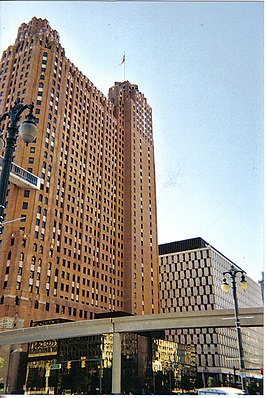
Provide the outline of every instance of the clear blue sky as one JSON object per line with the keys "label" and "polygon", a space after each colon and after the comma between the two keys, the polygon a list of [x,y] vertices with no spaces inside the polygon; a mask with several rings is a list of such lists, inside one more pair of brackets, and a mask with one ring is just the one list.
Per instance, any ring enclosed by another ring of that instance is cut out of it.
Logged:
{"label": "clear blue sky", "polygon": [[156,158],[158,225],[159,243],[163,243],[200,236],[244,269],[255,280],[261,279],[263,268],[263,46],[263,3],[230,2],[218,3],[138,2],[43,1],[29,2],[1,1],[0,6],[1,38],[0,44],[1,52],[10,44],[14,43],[19,25],[30,20],[34,16],[48,19],[52,27],[58,31],[67,56],[105,95],[116,80],[121,82],[123,75],[120,64],[124,50],[126,54],[126,79],[138,85],[153,109],[153,123]]}

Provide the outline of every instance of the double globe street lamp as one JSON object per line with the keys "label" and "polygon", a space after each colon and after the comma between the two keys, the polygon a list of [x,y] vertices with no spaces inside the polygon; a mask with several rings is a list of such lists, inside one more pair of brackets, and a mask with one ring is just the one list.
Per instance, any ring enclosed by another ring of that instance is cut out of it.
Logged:
{"label": "double globe street lamp", "polygon": [[247,288],[247,283],[244,271],[238,269],[232,265],[229,271],[223,272],[223,282],[220,288],[226,293],[229,291],[230,287],[227,282],[226,275],[230,276],[231,280],[231,284],[233,296],[234,304],[235,320],[237,336],[238,345],[239,359],[241,382],[243,392],[247,391],[246,390],[245,379],[245,372],[244,355],[242,341],[241,329],[239,317],[238,304],[236,289],[236,277],[239,273],[241,277],[240,280],[240,286],[244,292]]}
{"label": "double globe street lamp", "polygon": [[[12,106],[9,111],[0,116],[0,123],[7,118],[9,118],[9,124],[7,131],[6,139],[4,141],[4,135],[2,130],[0,130],[0,154],[5,146],[5,152],[2,161],[2,170],[0,180],[0,232],[1,234],[3,224],[5,205],[6,198],[11,169],[12,167],[12,160],[15,149],[18,136],[18,133],[26,144],[27,145],[35,140],[37,133],[37,128],[36,121],[33,115],[34,104],[24,105],[19,98],[15,101],[13,108]],[[20,120],[20,115],[28,108],[29,112],[24,121],[19,127],[17,125]]]}

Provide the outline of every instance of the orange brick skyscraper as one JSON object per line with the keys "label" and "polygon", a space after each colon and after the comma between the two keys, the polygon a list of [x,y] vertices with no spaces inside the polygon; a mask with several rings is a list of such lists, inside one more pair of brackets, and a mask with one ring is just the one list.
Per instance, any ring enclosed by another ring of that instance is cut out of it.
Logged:
{"label": "orange brick skyscraper", "polygon": [[94,318],[94,312],[124,311],[135,314],[158,312],[158,262],[154,152],[152,130],[152,112],[143,94],[139,92],[138,87],[127,82],[117,83],[110,89],[108,99],[66,57],[57,32],[51,28],[47,20],[34,18],[28,23],[20,26],[15,44],[9,47],[3,54],[1,62],[0,89],[0,114],[6,112],[18,97],[25,103],[35,102],[34,112],[38,120],[38,134],[36,142],[27,146],[19,139],[13,163],[39,177],[39,190],[16,183],[16,177],[9,185],[4,222],[24,216],[26,220],[4,224],[0,250],[0,325],[29,326],[31,321],[59,318],[77,320]]}

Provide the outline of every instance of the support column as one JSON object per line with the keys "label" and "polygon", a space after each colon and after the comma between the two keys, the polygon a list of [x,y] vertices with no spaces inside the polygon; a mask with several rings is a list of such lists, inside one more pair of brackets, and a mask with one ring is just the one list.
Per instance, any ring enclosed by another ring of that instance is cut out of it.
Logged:
{"label": "support column", "polygon": [[120,394],[121,392],[121,338],[120,333],[113,333],[113,350],[112,371],[112,394]]}

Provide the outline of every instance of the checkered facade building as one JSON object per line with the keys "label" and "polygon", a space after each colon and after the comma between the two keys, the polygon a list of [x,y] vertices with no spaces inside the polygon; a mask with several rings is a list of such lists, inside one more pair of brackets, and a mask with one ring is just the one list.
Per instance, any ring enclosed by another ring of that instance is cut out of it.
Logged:
{"label": "checkered facade building", "polygon": [[[229,270],[232,265],[241,269],[201,238],[197,238],[159,245],[159,280],[161,313],[176,312],[190,312],[234,308],[232,289],[226,295],[220,287],[223,280],[223,272]],[[205,374],[212,374],[223,382],[225,378],[234,373],[238,374],[239,364],[239,357],[236,332],[234,328],[194,328],[168,331],[168,339],[181,344],[195,345],[196,350],[198,372]],[[253,376],[259,373],[259,368],[263,366],[263,328],[241,328],[246,369],[255,369],[247,371],[247,375]],[[247,276],[248,288],[245,292],[241,289],[237,280],[237,294],[239,308],[259,307],[263,305],[259,285]]]}

